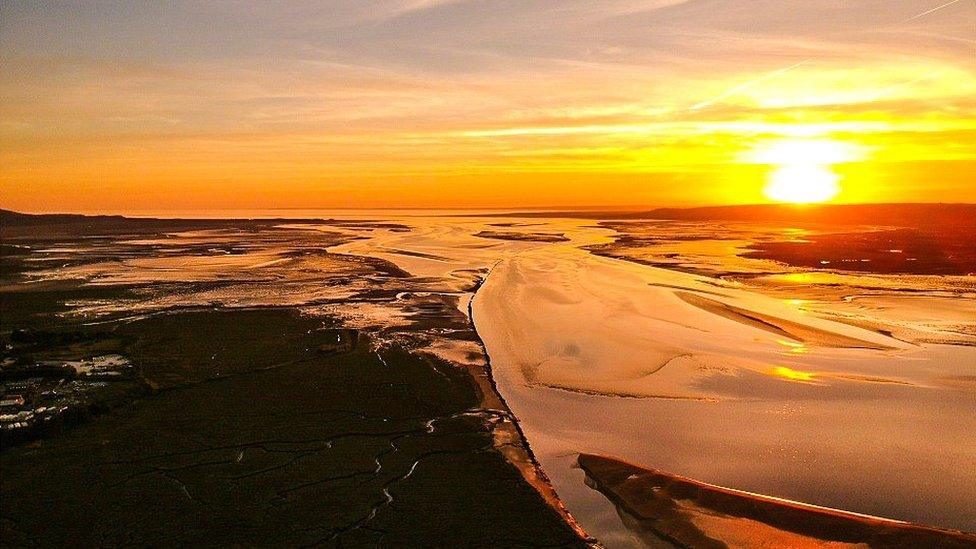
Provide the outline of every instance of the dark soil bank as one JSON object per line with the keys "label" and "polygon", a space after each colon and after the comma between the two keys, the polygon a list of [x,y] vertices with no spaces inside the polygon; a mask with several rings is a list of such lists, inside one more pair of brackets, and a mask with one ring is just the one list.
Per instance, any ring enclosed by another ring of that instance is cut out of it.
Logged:
{"label": "dark soil bank", "polygon": [[976,248],[972,227],[949,226],[934,230],[905,229],[818,235],[809,237],[802,241],[765,242],[753,244],[744,257],[775,260],[793,266],[888,274],[970,275],[976,272]]}
{"label": "dark soil bank", "polygon": [[467,413],[482,401],[477,387],[466,371],[393,348],[375,353],[366,334],[332,328],[288,309],[183,311],[101,328],[115,331],[120,352],[130,360],[145,388],[125,403],[56,436],[5,448],[2,457],[2,544],[50,546],[189,545],[502,546],[583,545],[577,535],[493,447],[489,416]]}

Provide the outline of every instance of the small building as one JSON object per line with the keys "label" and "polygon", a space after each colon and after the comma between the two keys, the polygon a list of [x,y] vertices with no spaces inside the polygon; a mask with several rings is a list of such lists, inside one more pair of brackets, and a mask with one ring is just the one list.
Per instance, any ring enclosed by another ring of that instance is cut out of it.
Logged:
{"label": "small building", "polygon": [[24,396],[17,394],[9,394],[3,396],[0,400],[0,408],[19,407],[25,405],[25,400]]}

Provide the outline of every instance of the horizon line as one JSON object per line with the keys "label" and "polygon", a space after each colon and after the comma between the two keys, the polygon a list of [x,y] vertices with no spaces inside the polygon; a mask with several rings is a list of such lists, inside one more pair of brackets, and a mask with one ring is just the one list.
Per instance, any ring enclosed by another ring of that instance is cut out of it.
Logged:
{"label": "horizon line", "polygon": [[774,206],[802,209],[826,207],[911,205],[937,205],[976,206],[976,202],[944,201],[907,201],[903,202],[847,202],[801,203],[772,202],[723,204],[709,204],[693,206],[559,206],[512,207],[323,207],[231,208],[227,207],[209,208],[182,208],[140,209],[105,211],[80,210],[72,211],[37,211],[12,209],[0,206],[0,211],[15,214],[42,216],[68,215],[90,217],[117,217],[152,218],[153,214],[200,212],[287,212],[291,211],[322,212],[338,211],[347,212],[379,212],[394,211],[459,212],[526,213],[541,212],[562,213],[595,212],[617,213],[626,212],[631,213],[664,210],[694,210],[699,209]]}

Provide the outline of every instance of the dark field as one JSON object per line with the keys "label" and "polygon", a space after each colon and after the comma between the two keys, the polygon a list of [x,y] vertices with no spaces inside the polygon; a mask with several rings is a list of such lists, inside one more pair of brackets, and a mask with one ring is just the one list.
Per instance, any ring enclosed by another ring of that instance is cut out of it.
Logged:
{"label": "dark field", "polygon": [[766,242],[754,244],[742,257],[775,260],[792,266],[887,274],[967,275],[976,273],[976,246],[974,242],[974,226],[942,227],[938,230],[912,228],[818,235],[808,237],[800,241]]}
{"label": "dark field", "polygon": [[166,314],[118,326],[115,331],[149,388],[146,394],[58,437],[6,449],[3,454],[3,537],[5,545],[244,544],[460,545],[580,544],[575,534],[493,447],[490,414],[472,413],[482,398],[468,374],[447,364],[394,349],[372,353],[367,336],[350,330],[336,330],[287,310],[195,311]]}

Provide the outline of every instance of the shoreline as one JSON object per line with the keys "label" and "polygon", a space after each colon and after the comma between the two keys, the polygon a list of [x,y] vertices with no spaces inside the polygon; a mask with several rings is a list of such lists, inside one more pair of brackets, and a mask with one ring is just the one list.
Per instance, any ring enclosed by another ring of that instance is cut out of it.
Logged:
{"label": "shoreline", "polygon": [[516,415],[511,409],[498,387],[492,371],[491,358],[483,341],[478,333],[474,317],[473,304],[479,290],[490,275],[495,265],[493,265],[488,272],[478,283],[468,303],[468,318],[471,326],[478,338],[478,343],[485,357],[484,369],[490,390],[497,396],[520,440],[525,456],[512,456],[504,450],[505,446],[497,445],[495,449],[520,470],[528,483],[534,487],[543,498],[584,541],[592,547],[601,547],[598,540],[590,536],[565,505],[559,496],[552,482],[536,457]]}

